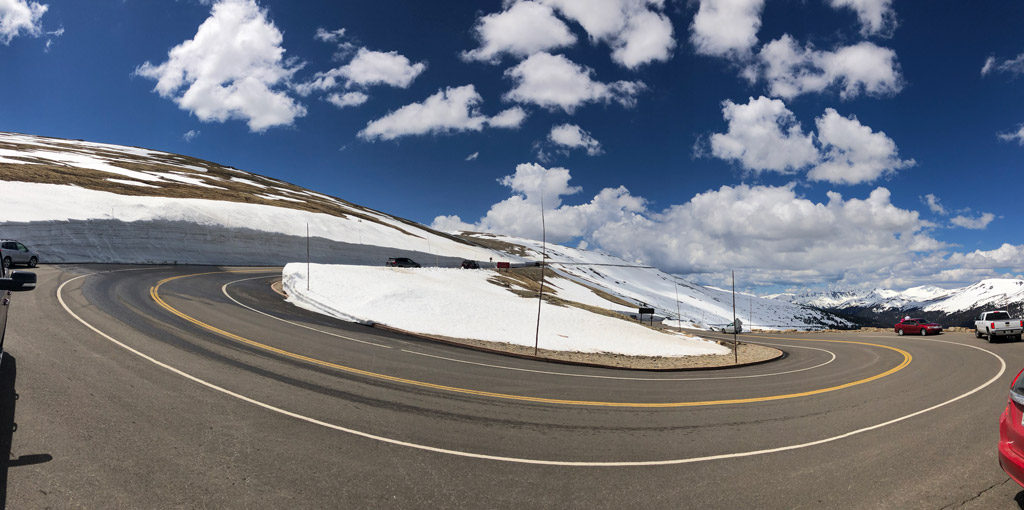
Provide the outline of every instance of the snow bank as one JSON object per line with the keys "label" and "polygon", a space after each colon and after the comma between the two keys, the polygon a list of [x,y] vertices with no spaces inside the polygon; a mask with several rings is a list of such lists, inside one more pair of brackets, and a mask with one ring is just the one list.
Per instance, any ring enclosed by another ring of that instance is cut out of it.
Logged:
{"label": "snow bank", "polygon": [[[289,302],[306,309],[351,321],[380,323],[412,332],[532,346],[535,339],[537,300],[520,297],[486,280],[496,274],[492,271],[431,268],[416,269],[312,264],[308,292],[306,264],[288,264],[283,270],[283,281]],[[728,348],[705,340],[680,334],[658,332],[637,324],[571,307],[560,307],[545,303],[542,307],[539,345],[543,349],[584,352],[604,352],[648,356],[686,356],[729,353]]]}
{"label": "snow bank", "polygon": [[[354,217],[341,217],[261,204],[252,204],[202,199],[125,195],[86,189],[74,186],[7,181],[0,181],[0,196],[4,196],[4,214],[0,221],[0,235],[19,239],[39,251],[43,262],[147,262],[175,260],[179,263],[237,263],[236,258],[186,257],[191,247],[210,255],[224,251],[210,245],[185,247],[191,224],[197,230],[216,228],[253,231],[301,239],[305,237],[307,222],[311,236],[353,245],[367,245],[462,259],[487,260],[519,260],[513,257],[486,249],[459,243],[407,224],[400,226],[407,234],[383,224]],[[75,221],[81,237],[45,238],[50,248],[37,246],[31,231],[19,236],[13,232],[19,224],[58,224]],[[155,243],[149,251],[142,251],[139,258],[128,257],[129,252],[119,252],[118,244],[130,238],[129,233],[138,230],[135,242],[142,250],[148,238],[178,237],[180,245],[168,251],[163,243]],[[269,265],[284,262],[272,252],[258,248],[245,254],[250,263]],[[79,241],[92,243],[105,248],[93,258],[61,258],[61,253],[76,252],[87,257],[91,254]],[[110,229],[112,221],[124,224],[140,223],[138,229]],[[160,231],[161,226],[175,225],[170,231]],[[305,256],[293,256],[289,261],[302,260]],[[373,263],[382,265],[386,257]],[[389,217],[387,223],[399,224]]]}

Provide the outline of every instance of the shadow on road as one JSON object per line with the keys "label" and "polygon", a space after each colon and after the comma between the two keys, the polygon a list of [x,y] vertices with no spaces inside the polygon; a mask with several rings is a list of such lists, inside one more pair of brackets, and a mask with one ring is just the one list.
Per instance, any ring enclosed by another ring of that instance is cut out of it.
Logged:
{"label": "shadow on road", "polygon": [[0,365],[0,452],[6,452],[7,462],[0,462],[0,508],[6,508],[8,468],[43,463],[52,460],[52,455],[46,454],[24,455],[11,460],[11,453],[13,434],[17,426],[14,420],[15,416],[15,406],[18,396],[15,390],[15,386],[17,371],[15,358],[8,353],[4,353]]}

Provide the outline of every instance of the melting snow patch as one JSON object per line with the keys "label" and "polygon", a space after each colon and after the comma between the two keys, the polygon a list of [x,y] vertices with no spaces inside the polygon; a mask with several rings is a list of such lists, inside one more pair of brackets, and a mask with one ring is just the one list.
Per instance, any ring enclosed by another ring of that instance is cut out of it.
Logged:
{"label": "melting snow patch", "polygon": [[128,180],[113,178],[107,178],[106,180],[117,183],[136,186],[156,188],[160,187],[149,184],[137,181]]}

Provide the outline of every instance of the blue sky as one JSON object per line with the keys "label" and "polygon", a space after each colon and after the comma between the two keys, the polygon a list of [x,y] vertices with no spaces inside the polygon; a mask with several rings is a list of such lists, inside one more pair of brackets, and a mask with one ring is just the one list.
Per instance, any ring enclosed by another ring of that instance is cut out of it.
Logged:
{"label": "blue sky", "polygon": [[1020,185],[1024,114],[1021,99],[1024,66],[1024,4],[1017,2],[908,2],[896,0],[601,0],[557,0],[473,2],[334,2],[247,0],[152,2],[15,1],[0,17],[6,20],[0,33],[0,130],[148,147],[187,154],[261,173],[441,228],[478,229],[538,237],[541,187],[548,211],[549,237],[572,246],[585,245],[715,284],[734,267],[755,287],[775,290],[814,287],[954,285],[1024,273]]}

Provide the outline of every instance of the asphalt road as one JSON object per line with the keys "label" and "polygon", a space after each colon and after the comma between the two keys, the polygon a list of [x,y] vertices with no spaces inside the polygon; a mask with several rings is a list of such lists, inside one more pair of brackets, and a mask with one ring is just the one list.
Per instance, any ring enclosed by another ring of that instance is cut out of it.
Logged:
{"label": "asphalt road", "polygon": [[286,304],[268,286],[278,271],[201,267],[62,266],[38,268],[39,290],[14,296],[2,375],[21,397],[5,403],[0,387],[0,421],[8,408],[16,424],[3,490],[10,508],[365,508],[369,507],[570,508],[1020,508],[1024,493],[996,464],[997,419],[1006,402],[1008,384],[1024,364],[1024,343],[987,344],[971,335],[954,333],[925,338],[863,333],[742,335],[786,350],[788,357],[765,365],[698,372],[634,372],[542,363],[447,346],[319,316]]}

